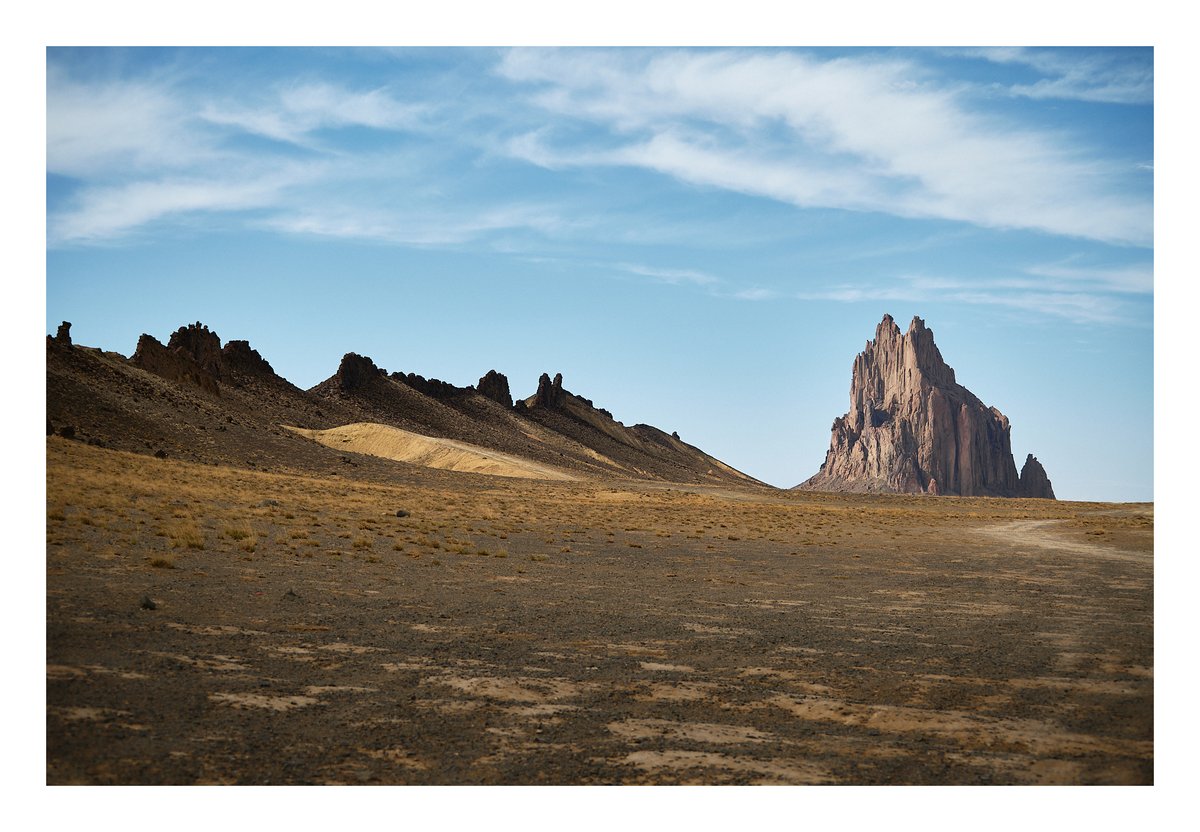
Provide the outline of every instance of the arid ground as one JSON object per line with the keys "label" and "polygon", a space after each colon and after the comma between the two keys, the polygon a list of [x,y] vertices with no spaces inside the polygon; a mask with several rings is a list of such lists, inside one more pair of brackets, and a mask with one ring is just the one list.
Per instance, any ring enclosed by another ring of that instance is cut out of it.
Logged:
{"label": "arid ground", "polygon": [[845,495],[622,481],[540,481],[403,467],[395,481],[370,476],[272,473],[141,456],[50,436],[47,440],[47,782],[52,783],[364,783],[463,784],[742,783],[829,784],[1149,783],[1153,781],[1153,507],[1027,500]]}

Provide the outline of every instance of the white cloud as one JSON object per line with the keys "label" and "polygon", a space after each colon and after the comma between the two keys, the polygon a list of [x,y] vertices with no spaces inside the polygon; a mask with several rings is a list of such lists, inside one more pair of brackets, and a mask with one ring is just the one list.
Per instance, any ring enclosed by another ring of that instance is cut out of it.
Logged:
{"label": "white cloud", "polygon": [[200,113],[200,117],[213,124],[237,129],[281,141],[297,144],[307,144],[311,133],[322,129],[358,126],[384,130],[399,130],[413,128],[427,109],[422,105],[402,103],[394,98],[384,89],[356,92],[325,83],[315,83],[282,88],[271,100],[253,105],[208,103]]}
{"label": "white cloud", "polygon": [[[1153,267],[1149,264],[1137,264],[1122,267],[1102,268],[1083,268],[1060,265],[1041,265],[1030,267],[1026,271],[1031,275],[1050,279],[1056,287],[1088,288],[1093,290],[1132,294],[1148,294],[1153,292]],[[1047,281],[1042,281],[1042,286],[1047,285]]]}
{"label": "white cloud", "polygon": [[950,302],[1013,309],[1066,320],[1078,324],[1103,323],[1129,323],[1128,305],[1120,297],[1151,292],[1149,267],[1138,266],[1116,269],[1076,269],[1057,265],[1031,266],[1020,274],[994,278],[970,278],[917,274],[897,275],[885,285],[872,285],[865,281],[862,285],[835,285],[816,290],[793,293],[792,297],[799,300],[849,303],[888,300],[911,302]]}
{"label": "white cloud", "polygon": [[615,267],[623,271],[637,275],[651,277],[670,284],[678,284],[687,283],[704,286],[712,285],[719,282],[719,278],[707,273],[689,269],[661,268],[632,263],[618,263]]}
{"label": "white cloud", "polygon": [[101,186],[86,188],[75,197],[71,208],[55,213],[48,218],[48,242],[50,246],[106,241],[126,234],[141,226],[169,216],[195,212],[237,211],[269,206],[277,202],[283,189],[293,182],[293,176],[278,175],[252,179],[215,181],[176,178],[138,181],[116,186]]}
{"label": "white cloud", "polygon": [[422,246],[439,246],[463,243],[493,232],[524,229],[551,234],[567,225],[552,207],[516,203],[472,211],[429,211],[419,213],[379,209],[358,205],[328,206],[319,209],[285,209],[259,222],[262,227],[284,233],[370,241],[388,244]]}
{"label": "white cloud", "polygon": [[1028,229],[1124,244],[1149,245],[1152,238],[1151,195],[1129,195],[1120,174],[1129,166],[1095,158],[1060,135],[1026,129],[972,113],[957,92],[937,87],[924,68],[907,60],[846,58],[822,61],[794,53],[674,52],[667,53],[517,50],[507,53],[498,71],[511,81],[539,85],[531,100],[548,111],[608,128],[607,136],[588,145],[551,145],[552,129],[522,136],[509,143],[512,154],[545,167],[624,165],[651,169],[687,181],[775,199],[801,206],[880,211],[907,217],[952,219],[992,228]]}
{"label": "white cloud", "polygon": [[1125,50],[1006,48],[982,48],[957,52],[986,59],[995,63],[1024,65],[1046,76],[1031,83],[1013,84],[1004,88],[1011,95],[1036,99],[1058,99],[1121,104],[1152,104],[1154,91],[1153,62],[1140,50],[1132,54]]}
{"label": "white cloud", "polygon": [[189,126],[189,112],[166,85],[154,81],[82,83],[71,79],[50,65],[47,74],[47,172],[77,177],[98,176],[189,166],[212,152],[203,136]]}

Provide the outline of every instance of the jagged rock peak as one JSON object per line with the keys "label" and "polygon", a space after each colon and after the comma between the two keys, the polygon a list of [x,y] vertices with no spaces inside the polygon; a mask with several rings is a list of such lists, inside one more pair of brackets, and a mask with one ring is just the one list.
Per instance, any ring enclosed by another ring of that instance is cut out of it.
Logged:
{"label": "jagged rock peak", "polygon": [[63,346],[72,346],[72,340],[70,335],[71,323],[67,321],[63,321],[58,328],[54,340],[59,344]]}
{"label": "jagged rock peak", "polygon": [[1056,499],[1053,490],[1052,485],[1042,465],[1033,454],[1028,454],[1019,478],[1018,496],[1035,498]]}
{"label": "jagged rock peak", "polygon": [[221,343],[218,335],[199,322],[178,328],[171,336],[167,345],[167,349],[185,354],[200,367],[219,379],[221,374]]}
{"label": "jagged rock peak", "polygon": [[537,391],[530,406],[535,407],[557,407],[563,402],[562,373],[557,373],[552,382],[548,374],[544,373],[540,377]]}
{"label": "jagged rock peak", "polygon": [[386,375],[386,371],[377,367],[369,357],[350,352],[344,355],[335,376],[338,386],[341,390],[350,391],[362,388],[379,376]]}
{"label": "jagged rock peak", "polygon": [[507,407],[513,407],[513,402],[507,377],[493,369],[488,371],[479,381],[477,385],[477,391],[482,395]]}
{"label": "jagged rock peak", "polygon": [[224,366],[244,373],[260,375],[274,376],[275,372],[269,363],[261,355],[258,351],[250,347],[249,342],[245,340],[231,340],[225,344],[221,351],[221,360]]}
{"label": "jagged rock peak", "polygon": [[884,315],[876,330],[875,337],[853,361],[849,412],[833,421],[830,448],[819,472],[800,486],[814,490],[867,491],[961,495],[1017,496],[1019,482],[1011,451],[1009,420],[997,409],[988,407],[956,380],[954,370],[945,362],[924,320],[915,316],[903,335],[891,315]]}
{"label": "jagged rock peak", "polygon": [[404,384],[428,396],[439,399],[446,399],[469,392],[469,388],[460,388],[448,382],[435,378],[428,379],[415,373],[392,372],[390,376],[393,380]]}
{"label": "jagged rock peak", "polygon": [[176,348],[165,346],[150,334],[141,334],[135,350],[130,360],[133,365],[173,382],[190,384],[214,395],[220,395],[217,374],[200,365],[189,351],[181,345]]}

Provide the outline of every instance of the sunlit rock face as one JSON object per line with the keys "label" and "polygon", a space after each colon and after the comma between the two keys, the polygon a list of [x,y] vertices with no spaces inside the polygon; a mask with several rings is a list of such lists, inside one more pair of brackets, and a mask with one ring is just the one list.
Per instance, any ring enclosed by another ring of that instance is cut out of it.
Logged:
{"label": "sunlit rock face", "polygon": [[1046,478],[1045,488],[1035,485],[1037,474],[1031,472],[1029,488],[1039,493],[1024,495],[1011,452],[1009,420],[996,408],[988,406],[956,381],[954,370],[944,361],[925,322],[916,316],[903,334],[890,315],[884,315],[874,338],[854,360],[849,411],[833,422],[830,447],[820,471],[797,488],[827,491],[918,493],[970,496],[1053,496]]}

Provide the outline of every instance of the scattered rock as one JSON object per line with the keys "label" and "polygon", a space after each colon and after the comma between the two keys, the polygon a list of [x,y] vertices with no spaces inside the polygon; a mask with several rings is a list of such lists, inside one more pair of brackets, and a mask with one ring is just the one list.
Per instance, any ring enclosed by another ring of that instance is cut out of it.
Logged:
{"label": "scattered rock", "polygon": [[72,425],[64,425],[58,429],[58,435],[66,439],[74,439],[76,435],[76,428]]}
{"label": "scattered rock", "polygon": [[158,607],[158,603],[147,595],[142,597],[139,608],[147,610],[156,610]]}
{"label": "scattered rock", "polygon": [[167,458],[168,454],[165,450],[161,448],[155,451],[154,456],[159,459],[163,459]]}
{"label": "scattered rock", "polygon": [[285,600],[297,600],[301,597],[294,589],[290,588],[283,594],[282,599]]}
{"label": "scattered rock", "polygon": [[271,507],[278,506],[279,502],[273,499],[265,499],[258,503],[259,507]]}
{"label": "scattered rock", "polygon": [[399,509],[395,511],[395,517],[402,518],[410,516],[410,514],[407,510]]}

